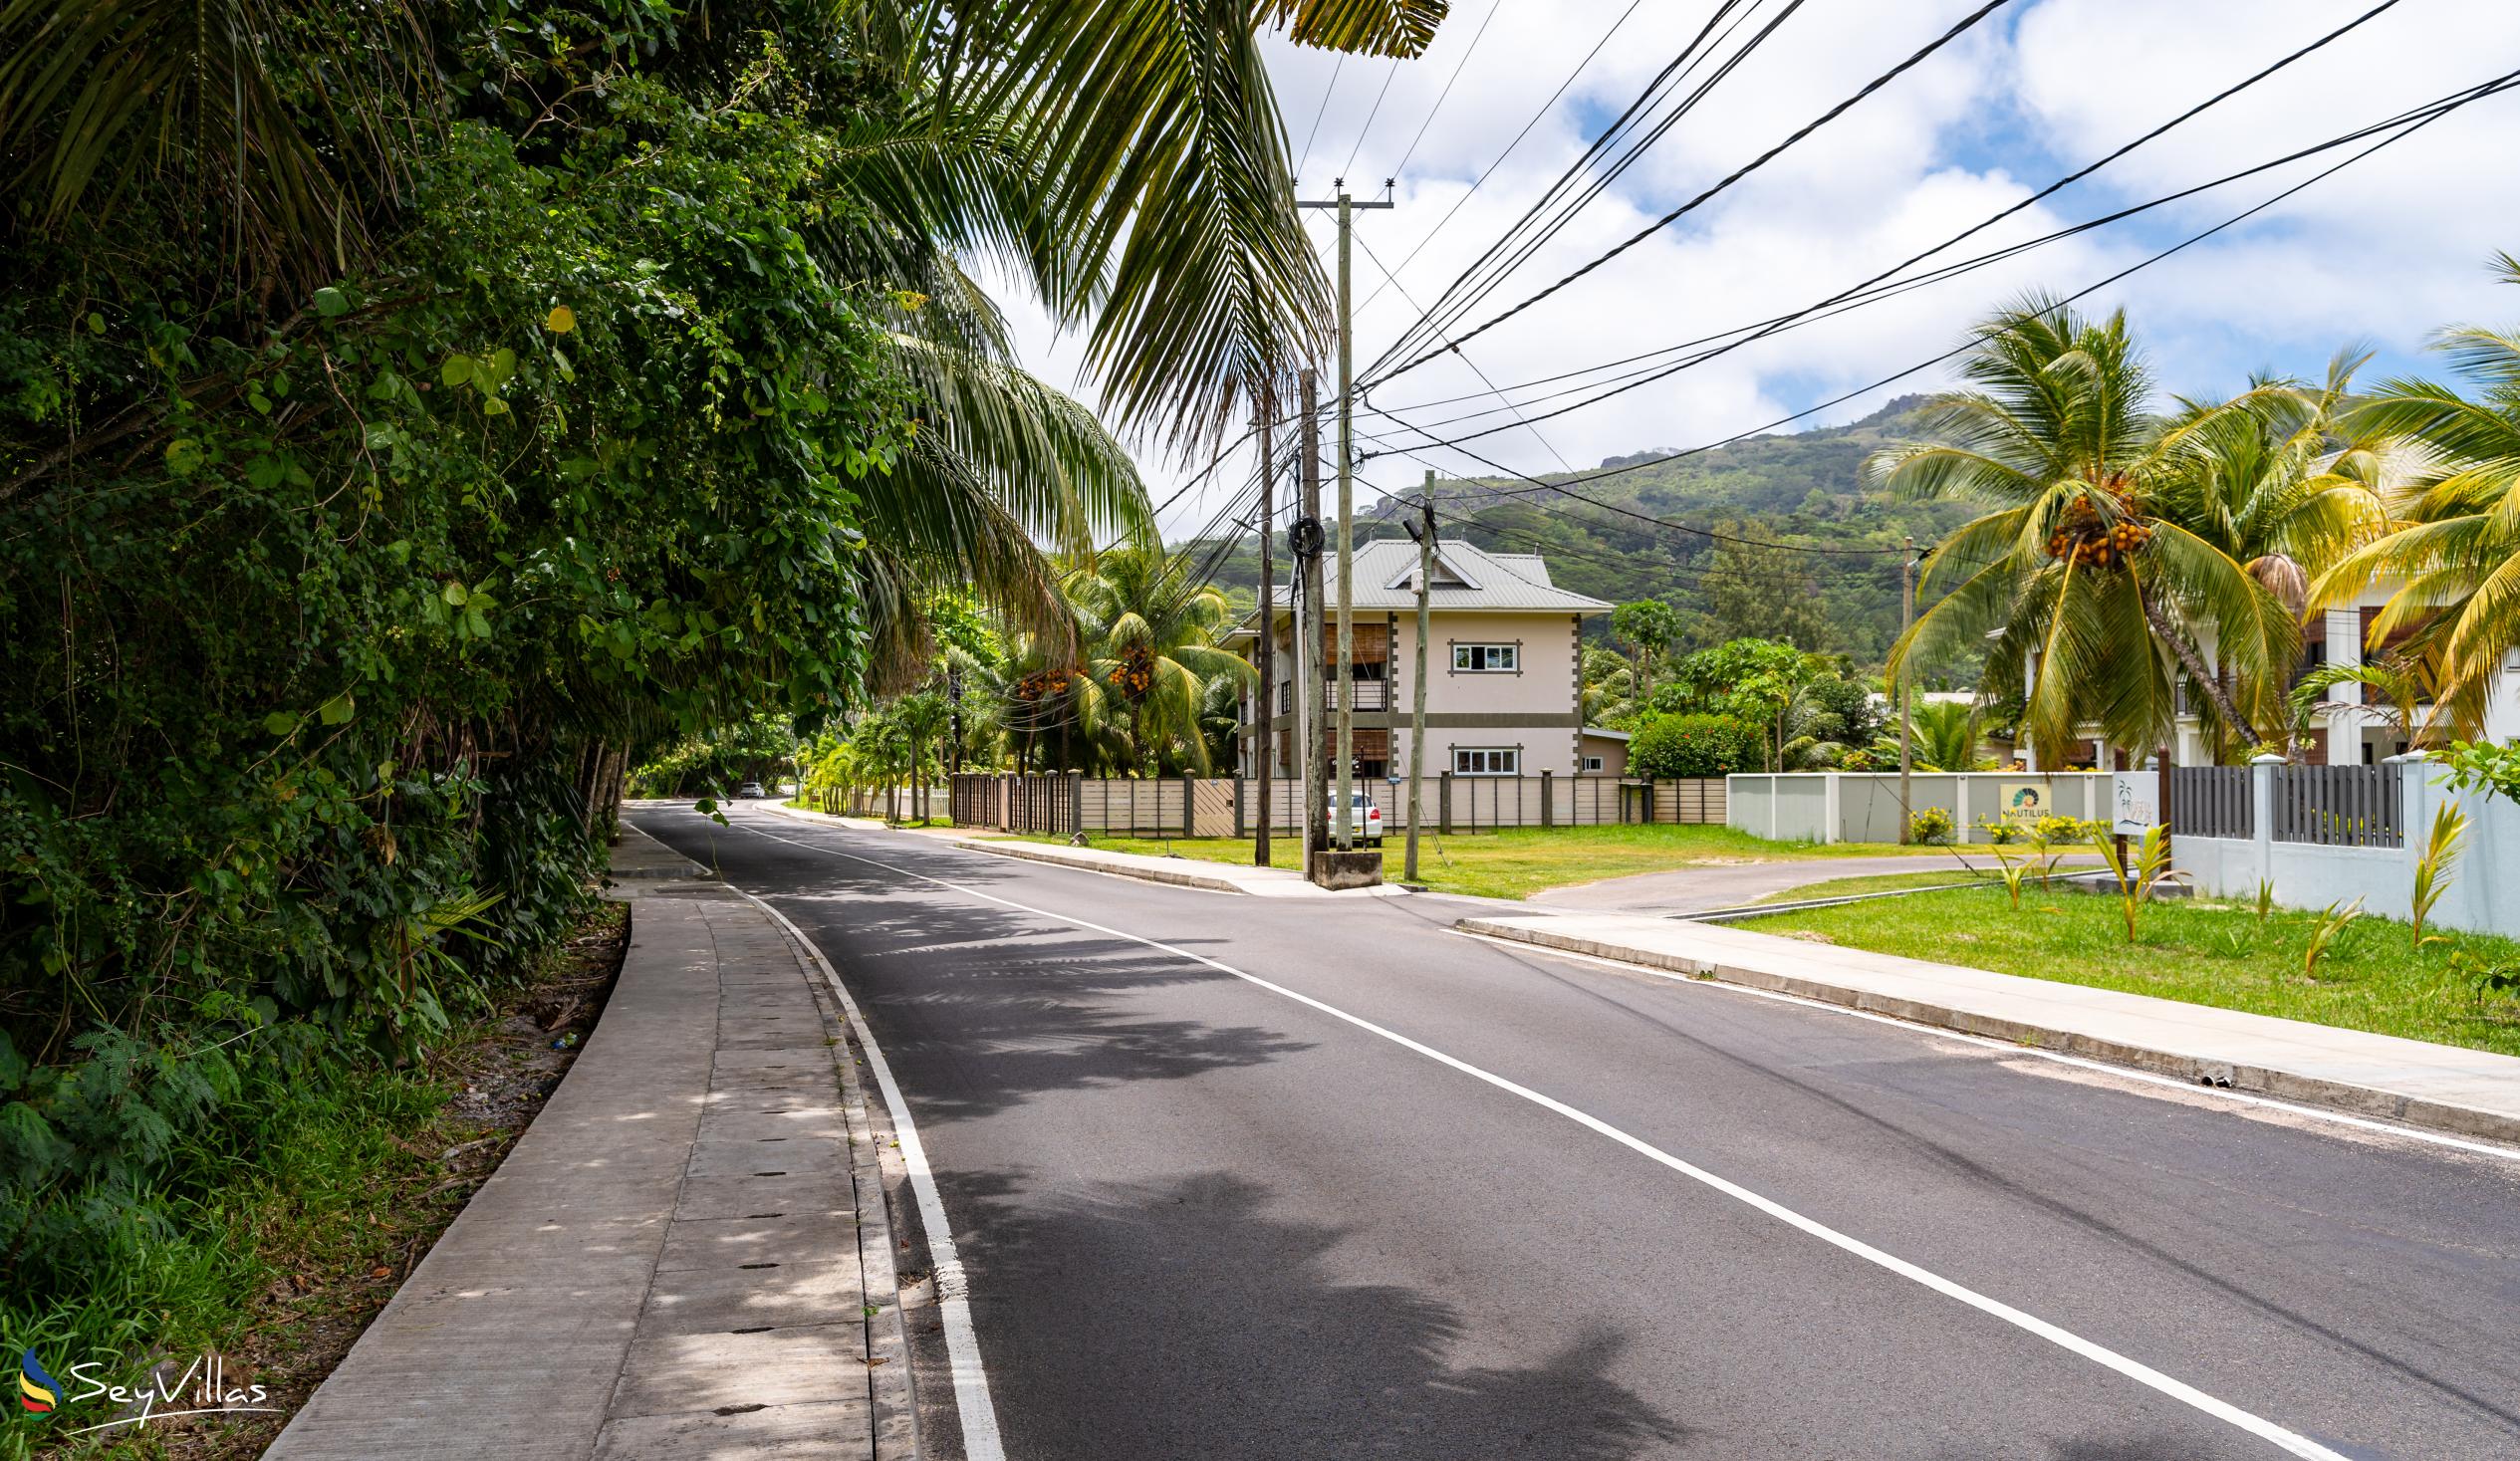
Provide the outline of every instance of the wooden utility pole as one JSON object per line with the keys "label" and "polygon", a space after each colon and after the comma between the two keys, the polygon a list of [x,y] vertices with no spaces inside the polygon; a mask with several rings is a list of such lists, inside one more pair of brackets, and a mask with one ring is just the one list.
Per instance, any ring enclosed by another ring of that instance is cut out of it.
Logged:
{"label": "wooden utility pole", "polygon": [[1276,751],[1274,727],[1275,703],[1272,536],[1274,531],[1273,397],[1275,380],[1273,376],[1261,388],[1258,404],[1259,465],[1261,478],[1259,529],[1258,639],[1258,689],[1253,720],[1259,732],[1257,776],[1258,814],[1254,865],[1271,866],[1272,764]]}
{"label": "wooden utility pole", "polygon": [[1354,850],[1353,631],[1353,513],[1354,463],[1352,409],[1354,393],[1352,320],[1352,213],[1359,209],[1388,209],[1395,205],[1388,197],[1377,202],[1356,202],[1346,190],[1343,179],[1334,180],[1338,195],[1331,202],[1299,202],[1298,207],[1334,207],[1338,216],[1338,305],[1339,422],[1336,465],[1339,497],[1337,650],[1337,757],[1335,805],[1337,842],[1342,851]]}
{"label": "wooden utility pole", "polygon": [[1323,645],[1323,576],[1319,549],[1322,494],[1317,372],[1307,367],[1300,376],[1303,401],[1302,450],[1303,522],[1310,524],[1311,550],[1297,549],[1303,556],[1303,613],[1294,629],[1299,639],[1299,697],[1307,710],[1301,732],[1305,741],[1306,848],[1305,864],[1309,875],[1313,853],[1327,847],[1328,779],[1327,737],[1321,709],[1326,676],[1320,662]]}
{"label": "wooden utility pole", "polygon": [[1430,615],[1429,598],[1436,530],[1433,505],[1434,471],[1428,468],[1421,488],[1420,527],[1415,533],[1419,549],[1415,596],[1414,659],[1412,683],[1406,837],[1403,878],[1411,883],[1417,879],[1425,733]]}
{"label": "wooden utility pole", "polygon": [[[1910,674],[1906,660],[1902,653],[1893,699],[1898,720],[1897,740],[1899,768],[1899,823],[1896,842],[1903,846],[1910,843],[1912,816],[1910,797],[1912,750]],[[1914,604],[1914,579],[1916,563],[1913,540],[1911,536],[1904,541],[1906,549],[1901,565],[1901,610],[1900,633],[1902,644],[1912,622]],[[1965,829],[1954,829],[1955,840],[1965,841]],[[1964,774],[1968,767],[1947,768]]]}

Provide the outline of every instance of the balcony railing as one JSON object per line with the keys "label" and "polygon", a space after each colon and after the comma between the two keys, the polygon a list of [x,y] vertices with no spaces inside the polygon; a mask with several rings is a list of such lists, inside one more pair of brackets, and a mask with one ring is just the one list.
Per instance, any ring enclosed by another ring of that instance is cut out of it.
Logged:
{"label": "balcony railing", "polygon": [[[1352,682],[1353,699],[1349,706],[1353,711],[1368,712],[1387,711],[1391,707],[1390,683],[1385,680],[1358,680]],[[1324,705],[1327,710],[1337,710],[1342,704],[1339,681],[1326,680]]]}

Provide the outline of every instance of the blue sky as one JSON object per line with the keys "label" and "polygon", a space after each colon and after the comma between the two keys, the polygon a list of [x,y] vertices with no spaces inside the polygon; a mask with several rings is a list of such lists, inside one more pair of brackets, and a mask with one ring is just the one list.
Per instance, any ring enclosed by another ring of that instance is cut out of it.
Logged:
{"label": "blue sky", "polygon": [[[2017,0],[1722,196],[1582,281],[1463,347],[1499,385],[1568,370],[1806,306],[1993,213],[2370,8],[2377,0]],[[2094,295],[2086,308],[2128,307],[2169,391],[2225,393],[2256,368],[2316,376],[2339,346],[2360,340],[2379,352],[2361,378],[2434,366],[2421,345],[2440,324],[2520,322],[2520,288],[2494,282],[2487,256],[2520,245],[2520,91],[2476,103],[2241,226]],[[1318,196],[1352,154],[1355,192],[1378,188],[1459,65],[1459,78],[1398,182],[1396,210],[1363,216],[1372,248],[1420,302],[1430,301],[1563,171],[1704,22],[1718,0],[1649,0],[1637,6],[1552,110],[1538,109],[1629,6],[1627,0],[1460,0],[1427,56],[1407,63],[1336,58],[1271,41],[1272,78],[1297,148],[1320,108],[1321,129],[1298,185]],[[1808,406],[1949,348],[1971,322],[2030,288],[2069,293],[2258,201],[2342,155],[2335,152],[1746,348],[1665,381],[1470,448],[1526,471],[1719,439]],[[2504,0],[2401,0],[2342,39],[1962,247],[2012,242],[2271,158],[2520,66],[2520,5]],[[1975,8],[1971,0],[1807,0],[1630,170],[1460,326],[1480,321],[1648,223],[1825,111]],[[1444,359],[1375,392],[1385,404],[1457,396],[1482,385],[1461,363]],[[1418,313],[1387,288],[1358,319],[1359,359],[1374,359]],[[1939,369],[1825,411],[1812,424],[1851,420],[1890,395],[1945,383]],[[1073,378],[1073,348],[1033,332],[1035,363],[1063,384]],[[1418,462],[1391,456],[1365,472],[1380,487],[1415,481]],[[1224,489],[1191,493],[1172,523],[1193,525]],[[1789,0],[1743,0],[1758,7],[1734,45]],[[1159,491],[1180,473],[1149,455],[1144,464]],[[1449,471],[1475,465],[1435,447],[1420,454]],[[1384,282],[1361,253],[1360,298]]]}

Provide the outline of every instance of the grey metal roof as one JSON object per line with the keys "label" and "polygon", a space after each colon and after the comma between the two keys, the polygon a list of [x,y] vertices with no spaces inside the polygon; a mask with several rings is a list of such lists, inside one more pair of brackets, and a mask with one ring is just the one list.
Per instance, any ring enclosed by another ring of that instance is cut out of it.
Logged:
{"label": "grey metal roof", "polygon": [[[1429,596],[1430,609],[1454,611],[1561,611],[1587,614],[1609,611],[1610,603],[1554,587],[1541,555],[1492,553],[1462,540],[1437,540],[1438,565]],[[1378,540],[1356,546],[1352,572],[1352,605],[1359,610],[1413,609],[1417,546],[1404,538]],[[1334,565],[1325,562],[1325,592],[1335,597]],[[1288,590],[1281,585],[1277,602],[1283,613]]]}

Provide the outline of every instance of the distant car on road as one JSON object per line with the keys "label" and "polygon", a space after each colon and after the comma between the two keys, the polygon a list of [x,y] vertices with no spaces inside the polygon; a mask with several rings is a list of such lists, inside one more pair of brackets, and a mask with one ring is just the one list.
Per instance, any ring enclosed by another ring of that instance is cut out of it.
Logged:
{"label": "distant car on road", "polygon": [[739,786],[736,793],[737,799],[763,799],[767,794],[761,783],[748,781]]}
{"label": "distant car on road", "polygon": [[[1351,824],[1358,841],[1366,846],[1380,848],[1384,834],[1384,821],[1382,812],[1363,791],[1351,793]],[[1338,829],[1336,796],[1334,792],[1328,799],[1328,833],[1335,843]]]}

